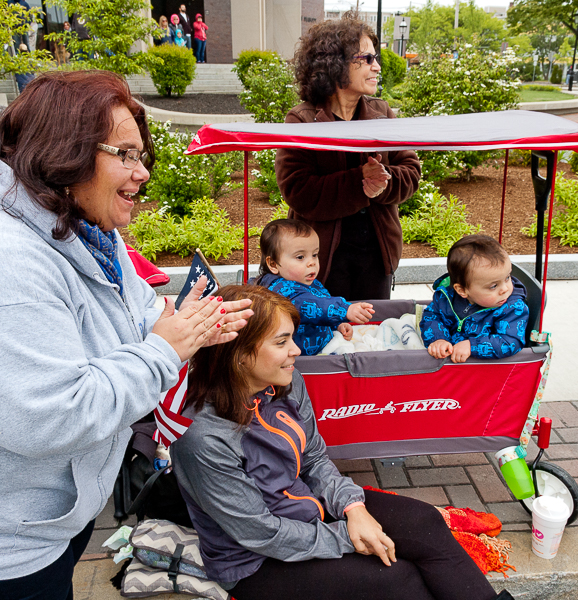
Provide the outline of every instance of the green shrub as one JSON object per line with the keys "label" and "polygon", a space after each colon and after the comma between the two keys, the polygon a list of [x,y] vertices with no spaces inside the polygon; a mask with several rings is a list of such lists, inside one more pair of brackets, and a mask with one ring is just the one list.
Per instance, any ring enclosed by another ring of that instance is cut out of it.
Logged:
{"label": "green shrub", "polygon": [[203,198],[191,205],[189,213],[181,218],[161,210],[141,212],[127,228],[137,240],[137,250],[149,260],[156,260],[156,255],[164,251],[178,254],[183,257],[190,255],[198,246],[206,256],[217,260],[222,256],[228,256],[232,251],[243,247],[243,233],[242,226],[232,226],[227,211],[219,208],[211,198]]}
{"label": "green shrub", "polygon": [[[566,179],[562,173],[558,173],[555,188],[554,213],[552,221],[552,236],[560,239],[561,245],[565,245],[573,247],[578,245],[578,180],[574,180]],[[524,235],[535,238],[537,235],[537,218],[534,214],[532,225],[522,228],[521,231]]]}
{"label": "green shrub", "polygon": [[466,207],[456,198],[450,195],[449,200],[439,192],[432,182],[422,182],[416,198],[419,202],[419,207],[409,216],[400,216],[404,243],[415,241],[428,243],[435,249],[439,256],[447,256],[448,251],[454,243],[466,235],[480,232],[481,225],[472,226],[467,223],[466,216]]}
{"label": "green shrub", "polygon": [[284,219],[288,218],[289,207],[284,200],[281,200],[273,214],[271,218],[271,221],[280,219]]}
{"label": "green shrub", "polygon": [[250,66],[246,75],[246,90],[240,94],[241,104],[254,115],[255,121],[259,123],[274,122],[283,122],[288,111],[298,103],[299,99],[295,90],[293,70],[286,62],[278,59],[269,62],[259,59]]}
{"label": "green shrub", "polygon": [[508,163],[514,166],[518,166],[529,167],[531,164],[531,150],[513,149],[509,153]]}
{"label": "green shrub", "polygon": [[260,165],[260,170],[255,169],[251,172],[255,177],[255,181],[253,185],[269,195],[269,202],[273,205],[278,205],[282,200],[282,196],[277,183],[275,168],[275,164],[276,150],[266,150],[252,153]]}
{"label": "green shrub", "polygon": [[195,75],[195,70],[196,60],[192,51],[184,47],[180,47],[172,44],[162,44],[164,45],[149,47],[148,53],[163,60],[162,65],[154,66],[150,68],[150,72],[151,78],[159,94],[163,96],[181,96],[185,93],[187,86],[191,84]]}
{"label": "green shrub", "polygon": [[521,88],[522,90],[537,91],[546,92],[559,91],[559,88],[555,86],[545,85],[530,84],[526,85],[522,85]]}
{"label": "green shrub", "polygon": [[550,81],[555,84],[560,84],[562,81],[563,66],[559,64],[554,64],[552,67],[551,78],[550,76]]}
{"label": "green shrub", "polygon": [[272,51],[265,51],[253,49],[241,51],[236,62],[232,68],[232,71],[237,73],[238,76],[244,87],[247,87],[247,83],[246,79],[249,69],[253,63],[260,60],[264,62],[272,62],[279,61],[280,59],[279,55]]}
{"label": "green shrub", "polygon": [[[407,117],[435,115],[450,115],[516,109],[518,102],[518,86],[517,71],[512,67],[515,57],[513,51],[508,50],[502,55],[495,53],[482,53],[468,43],[459,48],[457,60],[451,55],[437,55],[425,58],[419,67],[412,68],[408,73],[405,80],[401,116]],[[469,178],[472,169],[491,157],[494,153],[486,152],[466,152],[450,153],[434,151],[419,152],[425,177],[435,181],[442,179],[458,171],[464,171]],[[440,154],[456,154],[452,157],[444,157]]]}
{"label": "green shrub", "polygon": [[242,185],[231,182],[232,172],[242,169],[243,152],[234,152],[221,154],[185,156],[184,152],[189,145],[190,135],[169,132],[170,122],[163,124],[149,118],[149,127],[155,148],[156,162],[146,189],[146,199],[158,201],[163,210],[182,217],[190,213],[193,203],[205,197],[218,198],[226,192]]}
{"label": "green shrub", "polygon": [[391,50],[387,48],[381,48],[381,74],[384,87],[390,89],[404,81],[407,69],[406,61]]}
{"label": "green shrub", "polygon": [[573,151],[568,162],[571,169],[574,173],[578,174],[578,153]]}

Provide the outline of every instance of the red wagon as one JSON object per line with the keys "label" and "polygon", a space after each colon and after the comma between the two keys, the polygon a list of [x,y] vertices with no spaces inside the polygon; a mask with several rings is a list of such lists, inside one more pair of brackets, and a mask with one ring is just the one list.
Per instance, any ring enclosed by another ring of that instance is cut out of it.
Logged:
{"label": "red wagon", "polygon": [[[298,358],[296,365],[305,378],[319,426],[332,458],[344,459],[393,457],[428,454],[498,451],[506,446],[526,445],[530,435],[537,432],[537,394],[542,379],[542,368],[551,351],[542,327],[557,157],[559,150],[578,150],[578,124],[555,116],[524,111],[505,112],[405,119],[303,124],[255,124],[237,123],[203,126],[195,136],[187,152],[193,154],[245,150],[245,281],[248,273],[248,152],[285,147],[358,152],[377,152],[406,149],[439,150],[506,150],[500,228],[500,242],[503,232],[508,153],[510,149],[532,149],[532,171],[538,216],[538,231],[543,231],[545,210],[550,206],[544,260],[542,269],[543,239],[538,235],[535,276],[514,265],[514,274],[527,286],[530,311],[529,329],[537,331],[532,342],[529,333],[526,347],[513,357],[497,360],[468,359],[466,363],[456,365],[446,360],[433,359],[424,349]],[[565,471],[549,463],[539,462],[534,463],[534,485],[538,493],[562,496],[572,511],[570,522],[578,516],[578,487]],[[376,322],[415,312],[415,301],[373,301]],[[546,428],[545,423],[540,445],[547,447]],[[532,502],[524,499],[527,508]]]}

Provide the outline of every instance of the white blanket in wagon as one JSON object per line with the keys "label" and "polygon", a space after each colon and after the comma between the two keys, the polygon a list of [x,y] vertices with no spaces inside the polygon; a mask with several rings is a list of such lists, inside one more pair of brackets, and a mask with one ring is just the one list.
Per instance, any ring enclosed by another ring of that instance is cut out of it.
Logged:
{"label": "white blanket in wagon", "polygon": [[415,314],[406,314],[399,318],[389,318],[379,324],[353,325],[353,336],[351,341],[346,341],[341,333],[336,330],[333,334],[333,338],[322,350],[319,355],[335,354],[340,355],[347,353],[412,349],[421,349],[425,348],[420,336],[418,323]]}

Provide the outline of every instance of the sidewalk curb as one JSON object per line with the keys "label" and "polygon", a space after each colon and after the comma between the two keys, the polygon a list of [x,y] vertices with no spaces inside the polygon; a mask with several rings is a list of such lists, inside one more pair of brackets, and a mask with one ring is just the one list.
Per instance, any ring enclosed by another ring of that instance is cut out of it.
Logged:
{"label": "sidewalk curb", "polygon": [[[442,257],[433,258],[401,259],[400,264],[395,274],[396,284],[413,284],[432,283],[440,276],[446,272],[446,258]],[[560,255],[550,255],[548,269],[548,280],[571,280],[578,279],[578,254],[564,254]],[[172,279],[169,284],[156,288],[157,295],[179,294],[185,283],[190,267],[168,267],[160,269]],[[237,272],[243,269],[242,265],[211,266],[222,287],[237,282]],[[511,257],[512,262],[524,268],[534,275],[535,269],[535,255],[518,255]],[[250,264],[249,269],[249,275],[254,276],[258,275],[258,264]]]}
{"label": "sidewalk curb", "polygon": [[575,527],[564,532],[560,549],[556,557],[550,560],[541,559],[534,555],[531,549],[531,532],[504,532],[500,537],[507,539],[512,543],[512,550],[510,554],[510,563],[517,567],[517,572],[508,571],[509,578],[505,579],[488,578],[497,593],[506,588],[516,598],[527,600],[575,600],[578,581],[578,574],[575,556],[575,550],[578,539],[578,531]]}

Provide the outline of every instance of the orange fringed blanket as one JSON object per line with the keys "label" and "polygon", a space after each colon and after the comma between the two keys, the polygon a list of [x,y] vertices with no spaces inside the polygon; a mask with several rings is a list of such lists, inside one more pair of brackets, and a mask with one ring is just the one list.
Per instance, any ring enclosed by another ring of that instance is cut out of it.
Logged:
{"label": "orange fringed blanket", "polygon": [[499,540],[495,537],[501,532],[502,525],[499,519],[493,514],[474,511],[468,508],[460,509],[448,505],[445,509],[437,507],[454,536],[478,566],[484,574],[493,571],[501,573],[507,578],[507,569],[517,570],[508,563],[511,544],[508,540]]}
{"label": "orange fringed blanket", "polygon": [[[484,574],[493,571],[501,573],[507,578],[507,569],[517,570],[512,565],[508,564],[509,556],[508,552],[511,548],[511,543],[506,540],[499,540],[495,537],[501,532],[502,524],[496,516],[490,513],[477,512],[468,508],[460,509],[450,506],[444,508],[437,507],[455,538],[466,551]],[[364,486],[364,489],[385,493],[394,493],[368,486]]]}

